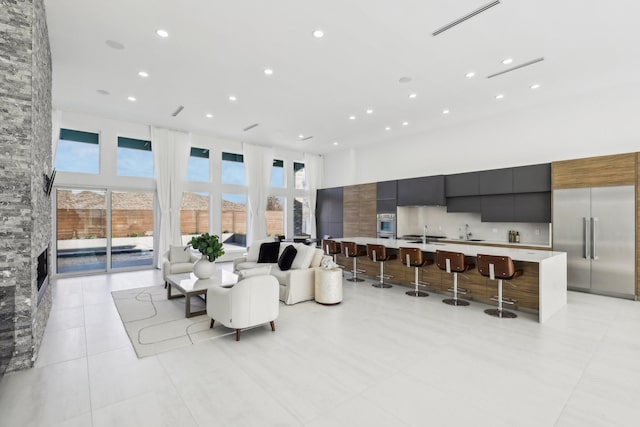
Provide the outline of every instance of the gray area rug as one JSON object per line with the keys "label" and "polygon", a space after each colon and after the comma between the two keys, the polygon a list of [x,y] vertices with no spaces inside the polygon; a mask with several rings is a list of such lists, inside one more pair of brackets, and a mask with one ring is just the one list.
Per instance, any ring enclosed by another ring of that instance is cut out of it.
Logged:
{"label": "gray area rug", "polygon": [[[206,314],[185,319],[184,298],[168,300],[166,291],[163,285],[111,292],[112,296],[128,335],[139,358],[149,356],[173,349],[190,345],[201,341],[213,339],[232,334],[235,332],[218,324],[214,329],[209,329],[210,319]],[[205,308],[205,303],[198,298],[193,297],[191,303],[191,310],[195,311]]]}

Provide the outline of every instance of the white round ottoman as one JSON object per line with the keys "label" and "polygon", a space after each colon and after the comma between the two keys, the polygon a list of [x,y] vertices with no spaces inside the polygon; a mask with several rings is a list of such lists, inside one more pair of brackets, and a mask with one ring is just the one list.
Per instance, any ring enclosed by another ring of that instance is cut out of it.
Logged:
{"label": "white round ottoman", "polygon": [[327,269],[323,268],[316,268],[315,275],[315,301],[321,304],[337,304],[341,302],[343,298],[342,283],[342,269],[338,268]]}

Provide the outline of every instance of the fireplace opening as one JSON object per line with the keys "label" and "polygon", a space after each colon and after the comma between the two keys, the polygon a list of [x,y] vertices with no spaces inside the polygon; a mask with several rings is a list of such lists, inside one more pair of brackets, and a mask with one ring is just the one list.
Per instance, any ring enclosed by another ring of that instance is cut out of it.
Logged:
{"label": "fireplace opening", "polygon": [[48,253],[49,249],[48,247],[38,256],[37,263],[37,286],[38,294],[37,303],[39,304],[45,292],[49,282],[48,271]]}

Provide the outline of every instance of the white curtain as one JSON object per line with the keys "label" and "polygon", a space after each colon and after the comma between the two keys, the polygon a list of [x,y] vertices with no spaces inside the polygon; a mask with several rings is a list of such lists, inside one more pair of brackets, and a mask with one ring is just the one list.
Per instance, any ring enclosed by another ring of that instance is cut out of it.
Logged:
{"label": "white curtain", "polygon": [[317,190],[320,186],[322,182],[323,172],[323,158],[320,156],[308,153],[304,153],[305,172],[309,194],[308,201],[309,199],[310,225],[310,229],[309,233],[312,238],[317,237],[316,222],[316,208]]}
{"label": "white curtain", "polygon": [[243,143],[243,152],[248,191],[248,202],[249,224],[247,236],[247,244],[250,245],[253,241],[265,238],[267,237],[267,231],[265,214],[268,200],[273,160],[273,151],[271,148]]}
{"label": "white curtain", "polygon": [[180,218],[180,209],[190,150],[190,134],[161,128],[151,127],[152,149],[156,179],[157,197],[160,214],[159,232],[157,237],[158,243],[158,257],[157,264],[158,268],[162,268],[162,256],[168,249],[170,244],[181,245]]}
{"label": "white curtain", "polygon": [[57,150],[57,146],[59,141],[61,125],[61,111],[57,110],[52,110],[52,132],[51,136],[52,140],[52,169],[55,164],[55,158]]}

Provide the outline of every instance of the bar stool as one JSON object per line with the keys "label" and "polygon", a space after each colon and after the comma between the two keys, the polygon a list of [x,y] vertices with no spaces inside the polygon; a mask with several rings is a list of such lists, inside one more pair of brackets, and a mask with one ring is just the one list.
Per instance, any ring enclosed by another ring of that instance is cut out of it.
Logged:
{"label": "bar stool", "polygon": [[333,262],[336,263],[336,254],[339,254],[341,251],[340,247],[340,243],[330,239],[326,239],[322,241],[322,247],[326,255],[329,255],[333,257]]}
{"label": "bar stool", "polygon": [[515,269],[512,259],[507,256],[496,256],[477,254],[478,269],[480,274],[493,280],[498,280],[498,295],[490,299],[498,302],[498,309],[487,309],[483,311],[489,315],[502,318],[514,318],[518,316],[514,313],[503,309],[503,303],[512,304],[517,303],[517,300],[503,298],[503,292],[502,284],[503,280],[511,280],[521,276],[524,271]]}
{"label": "bar stool", "polygon": [[458,293],[465,295],[469,292],[465,289],[459,289],[457,284],[458,280],[458,273],[463,273],[475,267],[473,263],[468,262],[464,254],[459,252],[453,252],[436,250],[436,264],[440,269],[449,273],[453,273],[453,288],[449,288],[448,290],[453,292],[453,298],[443,300],[443,303],[455,306],[469,306],[469,302],[458,298]]}
{"label": "bar stool", "polygon": [[366,270],[357,269],[357,257],[366,255],[366,252],[359,250],[358,245],[354,242],[341,241],[342,254],[348,258],[353,258],[353,270],[351,271],[352,277],[345,280],[352,282],[363,282],[364,280],[357,277],[357,273],[364,273]]}
{"label": "bar stool", "polygon": [[419,281],[419,268],[425,266],[433,264],[434,261],[424,258],[423,253],[420,249],[411,247],[400,247],[400,257],[403,262],[408,268],[415,267],[415,281],[409,283],[415,284],[415,290],[405,292],[407,295],[417,297],[425,297],[429,295],[427,292],[419,291],[419,285],[428,285],[428,282]]}
{"label": "bar stool", "polygon": [[392,276],[384,274],[384,262],[397,258],[397,255],[393,254],[388,254],[385,246],[377,244],[367,244],[367,256],[374,262],[380,262],[380,275],[376,277],[380,277],[380,282],[371,285],[378,288],[389,288],[393,286],[384,282],[384,279],[388,279],[392,277]]}

